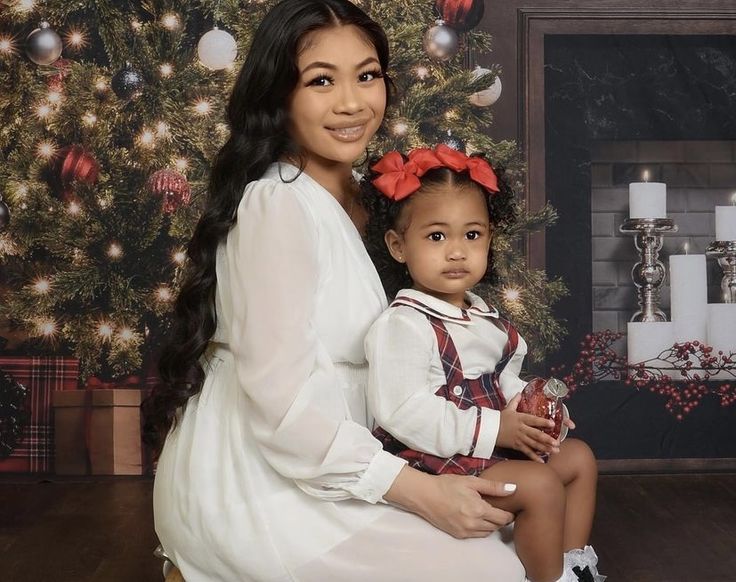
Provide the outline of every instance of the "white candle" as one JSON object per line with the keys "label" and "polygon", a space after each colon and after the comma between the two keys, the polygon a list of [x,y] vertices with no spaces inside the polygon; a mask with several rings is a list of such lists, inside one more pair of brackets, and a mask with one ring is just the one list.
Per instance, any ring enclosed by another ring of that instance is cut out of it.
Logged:
{"label": "white candle", "polygon": [[696,340],[706,342],[707,289],[706,257],[702,254],[685,255],[670,255],[670,262],[671,319],[674,324],[674,341],[679,343]]}
{"label": "white candle", "polygon": [[[736,353],[736,304],[719,303],[719,304],[708,304],[707,341],[708,345],[714,348],[714,352],[712,355],[720,358],[718,352],[721,351],[725,354]],[[724,371],[714,375],[713,379],[727,379],[732,378],[729,373]]]}
{"label": "white candle", "polygon": [[715,209],[716,236],[716,241],[736,241],[736,206],[716,206]]}
{"label": "white candle", "polygon": [[630,210],[629,214],[630,218],[666,218],[666,184],[657,182],[635,182],[629,184],[629,204]]}
{"label": "white candle", "polygon": [[672,347],[674,343],[674,324],[670,322],[628,322],[627,327],[627,355],[628,363],[632,365],[651,360],[656,360],[647,364],[650,368],[669,367],[669,363],[657,359],[663,351]]}

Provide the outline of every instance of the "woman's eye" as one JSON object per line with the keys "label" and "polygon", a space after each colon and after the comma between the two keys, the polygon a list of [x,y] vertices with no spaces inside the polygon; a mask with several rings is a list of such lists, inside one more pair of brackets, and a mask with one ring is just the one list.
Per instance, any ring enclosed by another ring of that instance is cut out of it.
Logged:
{"label": "woman's eye", "polygon": [[368,82],[383,76],[382,72],[379,70],[372,71],[368,71],[364,72],[359,75],[359,82]]}
{"label": "woman's eye", "polygon": [[431,240],[437,242],[441,241],[445,239],[444,234],[440,232],[433,232],[427,237]]}
{"label": "woman's eye", "polygon": [[319,86],[324,87],[333,84],[333,79],[328,76],[323,75],[314,79],[307,84],[313,86]]}
{"label": "woman's eye", "polygon": [[481,234],[479,231],[471,231],[466,234],[467,239],[470,240],[475,240],[479,238],[480,238]]}

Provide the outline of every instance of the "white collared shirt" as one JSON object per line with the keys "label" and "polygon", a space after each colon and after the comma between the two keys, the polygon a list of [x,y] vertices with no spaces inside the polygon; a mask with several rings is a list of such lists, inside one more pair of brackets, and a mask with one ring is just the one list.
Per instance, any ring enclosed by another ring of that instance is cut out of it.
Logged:
{"label": "white collared shirt", "polygon": [[[492,371],[502,357],[507,335],[490,319],[498,317],[498,313],[472,292],[465,295],[470,307],[463,309],[419,291],[405,288],[396,295],[419,301],[423,306],[399,305],[386,309],[372,326],[365,340],[366,355],[369,362],[369,378],[367,390],[368,407],[376,423],[402,442],[415,450],[443,457],[459,454],[467,455],[471,450],[477,422],[481,423],[478,439],[472,457],[491,458],[500,426],[500,411],[484,408],[479,418],[475,407],[463,410],[435,393],[446,381],[434,331],[425,313],[438,317],[443,321],[456,347],[466,378],[473,379]],[[499,377],[501,390],[507,402],[520,392],[526,383],[518,377],[528,345],[520,336],[518,348]]]}

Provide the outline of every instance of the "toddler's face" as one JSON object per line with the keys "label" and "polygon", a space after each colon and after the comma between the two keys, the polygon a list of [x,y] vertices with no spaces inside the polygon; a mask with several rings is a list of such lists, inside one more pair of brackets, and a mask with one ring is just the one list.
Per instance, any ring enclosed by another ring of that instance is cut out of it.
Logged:
{"label": "toddler's face", "polygon": [[393,257],[398,261],[406,264],[415,288],[463,308],[464,292],[479,282],[487,270],[489,249],[492,234],[486,201],[478,188],[470,186],[417,191],[402,211],[400,232],[388,231],[386,241]]}

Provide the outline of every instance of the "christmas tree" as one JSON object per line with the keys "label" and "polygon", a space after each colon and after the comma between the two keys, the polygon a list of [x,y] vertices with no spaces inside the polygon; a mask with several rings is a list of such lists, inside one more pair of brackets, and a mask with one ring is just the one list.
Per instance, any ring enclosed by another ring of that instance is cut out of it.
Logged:
{"label": "christmas tree", "polygon": [[[0,96],[0,262],[4,292],[0,315],[27,336],[27,350],[70,352],[81,359],[82,375],[100,374],[111,379],[138,371],[165,335],[187,241],[196,222],[212,158],[227,136],[228,127],[222,122],[227,95],[257,25],[274,2],[253,0],[137,1],[123,3],[107,1],[13,0],[0,15],[0,86],[7,88]],[[496,166],[503,166],[516,190],[523,189],[523,168],[515,142],[496,142],[486,133],[492,122],[491,106],[500,88],[497,68],[472,68],[476,56],[490,50],[490,36],[476,29],[483,11],[483,0],[361,1],[361,6],[383,25],[392,44],[391,75],[397,85],[397,98],[371,151],[411,148],[443,142],[460,150],[485,152]],[[560,281],[549,282],[543,272],[528,270],[521,243],[526,233],[554,221],[554,212],[548,207],[532,216],[525,213],[513,230],[495,238],[495,256],[503,285],[482,291],[517,323],[537,360],[556,346],[563,329],[550,315],[550,305],[565,291]]]}

